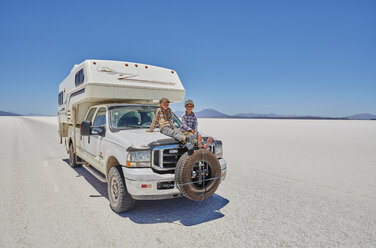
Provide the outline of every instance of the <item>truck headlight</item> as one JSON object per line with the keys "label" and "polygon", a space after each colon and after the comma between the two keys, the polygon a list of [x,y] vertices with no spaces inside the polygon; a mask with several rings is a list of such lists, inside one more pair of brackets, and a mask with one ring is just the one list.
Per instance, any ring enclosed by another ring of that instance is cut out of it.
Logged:
{"label": "truck headlight", "polygon": [[223,147],[221,142],[217,142],[215,143],[214,152],[217,157],[218,158],[222,158],[223,156]]}
{"label": "truck headlight", "polygon": [[150,167],[150,159],[151,151],[149,150],[137,150],[135,151],[131,151],[128,153],[126,166],[129,167]]}

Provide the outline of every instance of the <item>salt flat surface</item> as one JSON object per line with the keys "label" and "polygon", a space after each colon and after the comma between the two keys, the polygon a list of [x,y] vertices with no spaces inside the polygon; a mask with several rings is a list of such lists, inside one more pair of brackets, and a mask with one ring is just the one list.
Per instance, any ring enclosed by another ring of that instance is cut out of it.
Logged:
{"label": "salt flat surface", "polygon": [[155,201],[141,201],[129,212],[117,215],[109,207],[105,184],[98,181],[83,168],[73,169],[66,163],[67,156],[64,146],[58,143],[56,117],[0,117],[0,211],[0,247],[376,247],[376,121],[297,120],[199,119],[199,129],[223,141],[224,155],[228,165],[228,176],[214,196],[203,202],[193,202],[184,198]]}

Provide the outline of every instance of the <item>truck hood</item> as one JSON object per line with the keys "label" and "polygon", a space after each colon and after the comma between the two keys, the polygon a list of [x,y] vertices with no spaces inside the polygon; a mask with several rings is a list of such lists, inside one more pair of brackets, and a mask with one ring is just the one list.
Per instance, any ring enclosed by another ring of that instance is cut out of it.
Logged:
{"label": "truck hood", "polygon": [[143,147],[147,146],[151,143],[160,140],[171,141],[171,143],[175,143],[176,141],[174,139],[159,132],[159,129],[154,130],[154,132],[146,132],[147,129],[134,129],[130,130],[122,130],[115,133],[114,134],[117,140],[117,142],[122,144],[123,146],[128,147],[130,146],[135,147]]}
{"label": "truck hood", "polygon": [[[134,129],[130,130],[122,130],[115,133],[112,133],[113,135],[112,139],[122,146],[126,148],[130,146],[135,147],[146,147],[150,145],[148,144],[159,142],[157,143],[162,142],[165,144],[176,144],[178,143],[175,139],[165,135],[159,132],[159,129],[155,129],[154,132],[146,132],[147,129]],[[203,137],[207,137],[208,136],[201,132],[200,133]]]}

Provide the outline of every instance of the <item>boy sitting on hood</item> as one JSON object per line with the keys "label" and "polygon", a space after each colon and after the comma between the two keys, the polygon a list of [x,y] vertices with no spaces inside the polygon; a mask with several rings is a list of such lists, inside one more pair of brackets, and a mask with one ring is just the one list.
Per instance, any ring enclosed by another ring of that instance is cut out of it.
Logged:
{"label": "boy sitting on hood", "polygon": [[[179,141],[183,143],[193,143],[193,142],[196,137],[196,135],[186,137],[179,128],[175,127],[173,123],[173,115],[171,110],[169,106],[170,101],[166,98],[162,98],[159,100],[160,108],[157,109],[150,127],[151,128],[145,131],[149,132],[153,132],[153,131],[158,123],[159,125],[160,132],[170,137],[172,137]],[[192,144],[189,145],[193,148]]]}
{"label": "boy sitting on hood", "polygon": [[[189,99],[189,100],[185,101],[185,104],[186,112],[182,114],[182,126],[181,130],[182,130],[184,135],[188,137],[194,136],[198,136],[198,148],[202,148],[202,136],[197,132],[198,122],[196,116],[193,111],[194,105],[193,101]],[[203,148],[207,149],[212,142],[214,140],[210,136]]]}

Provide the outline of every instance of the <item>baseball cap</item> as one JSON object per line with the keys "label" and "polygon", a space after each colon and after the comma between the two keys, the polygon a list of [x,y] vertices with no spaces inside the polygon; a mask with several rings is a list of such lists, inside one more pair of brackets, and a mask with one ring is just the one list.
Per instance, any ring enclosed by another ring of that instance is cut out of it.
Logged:
{"label": "baseball cap", "polygon": [[194,107],[194,102],[190,99],[189,99],[185,101],[185,105],[183,106],[189,105],[187,104],[192,104]]}
{"label": "baseball cap", "polygon": [[170,104],[170,101],[166,98],[162,98],[159,100],[159,104],[162,104],[164,102],[169,102]]}

